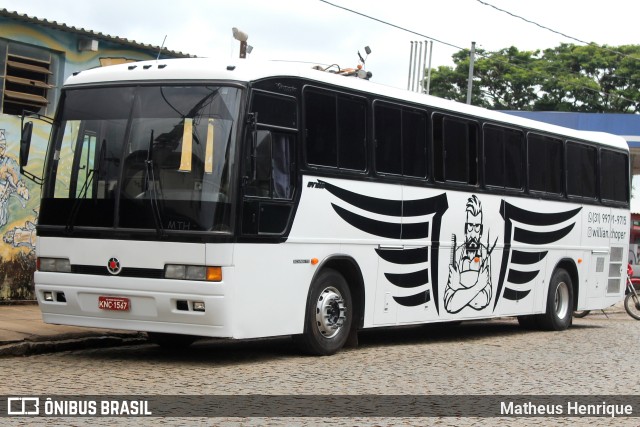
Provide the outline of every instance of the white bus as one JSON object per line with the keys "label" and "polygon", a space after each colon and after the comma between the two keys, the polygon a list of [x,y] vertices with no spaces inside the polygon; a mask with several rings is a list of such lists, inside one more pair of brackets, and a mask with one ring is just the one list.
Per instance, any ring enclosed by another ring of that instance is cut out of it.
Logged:
{"label": "white bus", "polygon": [[[623,139],[609,134],[580,132],[375,84],[367,80],[290,64],[241,62],[230,64],[203,59],[177,59],[125,64],[80,72],[68,79],[63,89],[45,160],[37,245],[36,295],[46,323],[144,331],[160,345],[188,345],[198,337],[250,338],[292,335],[312,354],[327,355],[356,340],[358,329],[509,316],[517,316],[523,326],[562,331],[571,325],[573,310],[605,308],[623,299],[628,250],[630,171],[628,147]],[[29,138],[24,137],[21,163],[26,166]]]}

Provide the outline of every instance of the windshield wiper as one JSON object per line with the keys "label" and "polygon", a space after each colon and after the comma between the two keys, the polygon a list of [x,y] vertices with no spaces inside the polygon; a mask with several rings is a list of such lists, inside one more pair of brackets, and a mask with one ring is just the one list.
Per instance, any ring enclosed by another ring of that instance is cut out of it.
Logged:
{"label": "windshield wiper", "polygon": [[76,197],[69,216],[65,229],[66,232],[70,234],[73,232],[75,221],[79,212],[82,202],[86,198],[86,194],[90,186],[92,185],[94,177],[101,167],[106,150],[106,140],[103,140],[100,150],[100,154],[98,160],[98,169],[90,169],[86,179],[79,193]]}
{"label": "windshield wiper", "polygon": [[162,220],[161,211],[158,200],[158,195],[156,191],[156,182],[154,173],[153,154],[154,131],[152,128],[151,132],[147,155],[147,159],[145,160],[146,170],[145,181],[146,191],[148,191],[150,196],[150,202],[154,221],[157,233],[160,238],[166,238],[166,233],[162,224]]}

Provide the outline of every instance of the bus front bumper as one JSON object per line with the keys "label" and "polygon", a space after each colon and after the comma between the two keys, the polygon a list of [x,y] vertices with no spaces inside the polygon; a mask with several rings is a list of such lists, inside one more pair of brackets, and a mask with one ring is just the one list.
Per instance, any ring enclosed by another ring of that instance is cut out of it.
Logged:
{"label": "bus front bumper", "polygon": [[[44,322],[48,323],[98,328],[181,334],[211,337],[233,337],[228,318],[228,300],[225,296],[224,283],[209,283],[169,280],[157,280],[122,278],[115,283],[113,278],[86,276],[84,283],[91,283],[91,286],[69,284],[61,273],[45,273],[37,272],[35,291]],[[74,281],[78,280],[78,275],[74,275]]]}

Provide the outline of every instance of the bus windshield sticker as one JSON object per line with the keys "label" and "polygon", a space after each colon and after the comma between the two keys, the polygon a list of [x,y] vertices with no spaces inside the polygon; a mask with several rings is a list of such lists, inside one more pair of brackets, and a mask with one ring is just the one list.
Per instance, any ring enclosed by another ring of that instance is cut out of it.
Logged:
{"label": "bus windshield sticker", "polygon": [[213,173],[214,147],[214,135],[215,137],[214,128],[214,119],[209,117],[208,121],[206,142],[205,155],[205,173],[209,174]]}
{"label": "bus windshield sticker", "polygon": [[192,154],[193,132],[193,118],[185,118],[183,128],[182,146],[181,155],[181,160],[179,168],[179,171],[184,172],[190,172],[192,169]]}

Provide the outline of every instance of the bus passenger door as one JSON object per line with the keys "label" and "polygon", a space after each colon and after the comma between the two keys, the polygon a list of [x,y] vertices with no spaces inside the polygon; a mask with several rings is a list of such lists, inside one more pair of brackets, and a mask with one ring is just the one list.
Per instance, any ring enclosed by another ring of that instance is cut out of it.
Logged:
{"label": "bus passenger door", "polygon": [[249,159],[245,164],[247,168],[245,176],[244,191],[242,233],[246,235],[281,235],[286,231],[292,213],[295,165],[293,158],[295,135],[291,133],[264,131],[260,130],[255,132],[249,137],[255,140],[254,149],[249,148]]}
{"label": "bus passenger door", "polygon": [[402,199],[402,189],[400,185],[377,184],[369,188],[371,200],[383,200],[387,207],[387,212],[382,212],[385,216],[376,215],[376,220],[384,227],[375,227],[379,230],[386,229],[384,233],[375,230],[376,236],[369,241],[373,244],[371,250],[377,257],[377,277],[374,316],[374,325],[395,325],[398,321],[398,316],[403,307],[397,302],[398,293],[401,289],[398,282],[398,274],[403,268],[402,264],[404,257],[403,245],[401,243]]}
{"label": "bus passenger door", "polygon": [[442,280],[439,275],[444,274],[446,278],[446,272],[439,272],[437,266],[441,251],[439,250],[441,219],[447,207],[446,196],[442,194],[434,193],[423,188],[404,186],[403,190],[402,251],[401,264],[396,266],[396,273],[393,278],[397,289],[394,301],[398,307],[398,324],[437,320],[440,308],[439,304],[438,281]]}
{"label": "bus passenger door", "polygon": [[287,230],[293,213],[296,176],[297,109],[295,98],[259,91],[254,91],[251,104],[251,121],[248,125],[245,138],[242,172],[243,178],[242,235],[282,236]]}

